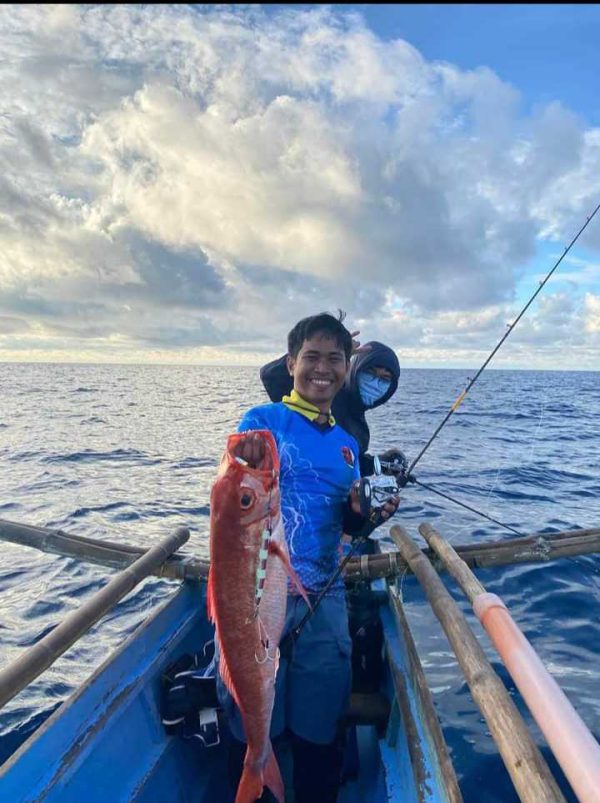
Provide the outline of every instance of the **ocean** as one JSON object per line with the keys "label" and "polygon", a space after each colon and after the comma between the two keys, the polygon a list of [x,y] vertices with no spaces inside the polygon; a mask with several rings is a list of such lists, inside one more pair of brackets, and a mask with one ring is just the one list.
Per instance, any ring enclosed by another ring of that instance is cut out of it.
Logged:
{"label": "ocean", "polygon": [[[193,533],[184,550],[208,557],[209,492],[226,439],[248,407],[268,401],[255,368],[144,365],[0,364],[0,519],[66,530],[73,534],[149,547],[181,524]],[[600,373],[487,370],[414,470],[418,479],[526,534],[600,526]],[[501,596],[553,675],[596,737],[600,738],[600,556],[589,556],[477,572],[486,589]],[[466,802],[489,803],[518,801],[507,774],[446,639],[414,577],[401,580],[403,599]],[[113,571],[2,542],[0,568],[0,667],[8,664],[105,583]],[[0,712],[0,763],[34,730],[177,585],[154,577],[143,583],[48,670]],[[397,445],[412,459],[418,453],[472,375],[469,371],[404,369],[395,398],[369,415],[372,453]],[[511,537],[509,532],[420,487],[405,487],[396,519],[418,540],[417,524],[428,520],[455,545]],[[528,723],[569,800],[575,800],[501,664],[456,586],[446,580]],[[386,548],[392,548],[386,524],[376,532]]]}

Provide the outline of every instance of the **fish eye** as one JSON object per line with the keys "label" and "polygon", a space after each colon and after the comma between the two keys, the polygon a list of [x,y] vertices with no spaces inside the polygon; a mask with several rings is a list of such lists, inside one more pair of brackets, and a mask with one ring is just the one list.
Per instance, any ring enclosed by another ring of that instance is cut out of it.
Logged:
{"label": "fish eye", "polygon": [[253,505],[254,501],[254,496],[249,490],[245,490],[241,492],[240,501],[240,505],[242,509],[247,510]]}

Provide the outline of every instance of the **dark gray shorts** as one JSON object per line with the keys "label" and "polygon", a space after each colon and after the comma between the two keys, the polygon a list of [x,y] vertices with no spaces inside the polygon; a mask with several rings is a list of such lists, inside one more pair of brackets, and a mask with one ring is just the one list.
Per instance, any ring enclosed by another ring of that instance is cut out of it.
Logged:
{"label": "dark gray shorts", "polygon": [[[348,630],[348,620],[345,596],[324,597],[314,614],[304,626],[294,645],[290,659],[281,658],[276,679],[276,694],[271,726],[271,738],[276,737],[288,728],[301,738],[319,744],[329,744],[335,737],[338,723],[347,708],[351,687],[351,657],[352,645]],[[217,691],[220,702],[226,713],[232,733],[239,741],[245,741],[241,716],[234,701],[217,674]],[[283,635],[298,624],[308,608],[301,597],[289,595],[287,604],[286,619]]]}

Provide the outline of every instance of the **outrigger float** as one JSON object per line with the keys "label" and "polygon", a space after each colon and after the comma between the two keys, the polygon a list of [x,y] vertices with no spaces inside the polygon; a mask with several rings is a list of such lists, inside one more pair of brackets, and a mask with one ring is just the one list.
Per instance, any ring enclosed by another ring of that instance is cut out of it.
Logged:
{"label": "outrigger float", "polygon": [[[435,570],[449,571],[465,592],[533,714],[580,802],[600,802],[600,747],[509,616],[501,600],[487,593],[468,568],[555,560],[569,556],[600,552],[600,529],[553,533],[452,548],[430,525],[422,524],[419,530],[430,546],[422,551],[400,525],[390,528],[397,551],[350,559],[344,571],[349,589],[359,584],[377,606],[383,634],[383,670],[377,690],[353,693],[346,720],[355,752],[348,759],[339,803],[430,802],[463,800],[395,580],[407,570],[415,573],[444,629],[522,802],[563,801],[564,797],[504,687]],[[0,520],[0,539],[120,570],[103,588],[0,673],[0,707],[13,698],[143,579],[151,574],[181,580],[180,588],[136,629],[121,647],[21,745],[0,769],[0,800],[15,803],[42,801],[62,803],[135,801],[139,803],[184,802],[228,803],[234,799],[227,775],[228,730],[221,712],[213,705],[197,709],[198,727],[194,739],[170,734],[164,723],[164,678],[184,655],[196,654],[214,635],[204,611],[208,562],[178,551],[190,536],[183,527],[150,550],[79,537],[62,532]]]}

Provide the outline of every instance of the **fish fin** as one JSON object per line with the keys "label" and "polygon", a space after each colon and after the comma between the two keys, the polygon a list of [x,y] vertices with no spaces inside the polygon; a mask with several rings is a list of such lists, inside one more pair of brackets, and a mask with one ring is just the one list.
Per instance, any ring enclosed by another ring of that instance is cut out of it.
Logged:
{"label": "fish fin", "polygon": [[293,586],[306,602],[309,608],[312,609],[309,599],[299,578],[292,566],[288,555],[285,553],[277,542],[271,541],[270,540],[268,548],[270,553],[280,558],[285,568]]}
{"label": "fish fin", "polygon": [[206,599],[207,611],[207,615],[210,622],[215,623],[214,589],[213,573],[210,568],[209,570],[207,586],[207,595]]}
{"label": "fish fin", "polygon": [[221,677],[227,689],[233,698],[239,709],[241,709],[239,698],[234,686],[230,671],[225,657],[222,651],[221,651],[218,664]]}
{"label": "fish fin", "polygon": [[267,786],[275,796],[279,803],[285,803],[285,796],[284,785],[279,766],[269,741],[269,752],[266,764],[262,772],[258,772],[252,767],[253,762],[249,761],[250,748],[247,748],[243,771],[235,798],[235,803],[252,803],[261,797],[264,787]]}
{"label": "fish fin", "polygon": [[261,797],[264,787],[262,774],[258,774],[245,764],[235,798],[235,803],[253,803]]}
{"label": "fish fin", "polygon": [[270,745],[270,752],[263,774],[264,785],[268,787],[276,798],[279,803],[284,803],[285,797],[284,785],[279,766],[271,744]]}

